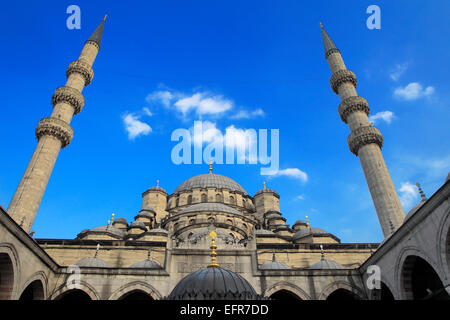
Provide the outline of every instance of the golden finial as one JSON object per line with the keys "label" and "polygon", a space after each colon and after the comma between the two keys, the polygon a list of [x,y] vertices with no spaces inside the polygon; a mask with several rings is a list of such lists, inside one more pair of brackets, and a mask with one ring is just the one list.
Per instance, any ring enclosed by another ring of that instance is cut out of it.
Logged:
{"label": "golden finial", "polygon": [[324,245],[320,244],[321,254],[321,259],[322,261],[326,259],[325,258],[323,246]]}
{"label": "golden finial", "polygon": [[215,244],[215,238],[217,235],[217,233],[213,230],[212,230],[209,235],[211,236],[212,240],[212,244],[210,248],[212,250],[210,255],[211,257],[211,264],[207,266],[210,267],[219,267],[219,266],[216,262],[215,258],[217,254],[216,254],[215,250],[217,247]]}
{"label": "golden finial", "polygon": [[266,188],[266,182],[264,180],[263,184],[265,190]]}
{"label": "golden finial", "polygon": [[307,227],[311,226],[309,224],[309,219],[307,215],[306,218],[306,223]]}
{"label": "golden finial", "polygon": [[112,226],[114,219],[115,214],[113,212],[112,215],[110,222],[110,226]]}
{"label": "golden finial", "polygon": [[209,169],[209,173],[212,174],[212,163],[213,163],[211,158],[210,160]]}
{"label": "golden finial", "polygon": [[159,187],[159,180],[157,180],[157,186],[155,187]]}
{"label": "golden finial", "polygon": [[107,15],[106,13],[103,19],[103,21],[105,21],[107,17]]}
{"label": "golden finial", "polygon": [[321,21],[320,23],[319,23],[321,28],[323,28],[323,25]]}

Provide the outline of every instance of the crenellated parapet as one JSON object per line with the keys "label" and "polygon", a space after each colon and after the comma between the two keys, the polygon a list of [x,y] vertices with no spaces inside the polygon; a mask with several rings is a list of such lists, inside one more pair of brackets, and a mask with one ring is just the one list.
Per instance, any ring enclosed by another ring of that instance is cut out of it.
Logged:
{"label": "crenellated parapet", "polygon": [[346,82],[352,83],[356,88],[357,84],[357,80],[355,74],[351,71],[347,69],[343,69],[333,73],[333,74],[330,79],[330,84],[333,91],[337,94],[338,94],[338,89],[340,85]]}
{"label": "crenellated parapet", "polygon": [[366,113],[366,115],[369,115],[370,111],[369,105],[368,104],[365,98],[358,96],[350,96],[341,102],[338,107],[338,111],[342,121],[347,124],[347,119],[350,114],[354,112],[358,112],[358,111]]}
{"label": "crenellated parapet", "polygon": [[351,132],[351,133],[348,137],[348,144],[351,152],[357,156],[358,156],[358,152],[361,147],[368,144],[375,143],[381,148],[383,144],[383,138],[381,132],[376,128],[372,126],[363,126],[358,128]]}
{"label": "crenellated parapet", "polygon": [[67,79],[73,73],[77,73],[81,75],[84,78],[85,86],[88,86],[91,82],[93,78],[94,74],[92,67],[86,62],[82,60],[78,60],[71,62],[66,72]]}
{"label": "crenellated parapet", "polygon": [[57,104],[63,102],[68,104],[74,108],[74,114],[78,114],[81,111],[85,101],[83,95],[77,90],[73,88],[67,86],[63,86],[56,89],[54,94],[52,98],[52,103],[54,107]]}
{"label": "crenellated parapet", "polygon": [[54,118],[48,118],[46,117],[39,121],[36,131],[36,136],[38,140],[45,135],[49,135],[53,136],[57,138],[61,141],[61,147],[63,148],[67,146],[70,142],[73,136],[73,129],[64,121],[60,119]]}

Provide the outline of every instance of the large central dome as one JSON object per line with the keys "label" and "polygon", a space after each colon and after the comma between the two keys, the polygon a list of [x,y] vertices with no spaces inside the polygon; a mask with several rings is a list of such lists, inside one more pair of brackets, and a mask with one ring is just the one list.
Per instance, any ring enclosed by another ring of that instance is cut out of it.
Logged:
{"label": "large central dome", "polygon": [[243,193],[243,194],[247,195],[247,193],[237,182],[232,179],[222,175],[209,173],[211,174],[203,174],[195,176],[185,181],[179,186],[175,189],[174,193],[178,193],[191,190],[197,188],[210,188],[227,189],[231,191]]}

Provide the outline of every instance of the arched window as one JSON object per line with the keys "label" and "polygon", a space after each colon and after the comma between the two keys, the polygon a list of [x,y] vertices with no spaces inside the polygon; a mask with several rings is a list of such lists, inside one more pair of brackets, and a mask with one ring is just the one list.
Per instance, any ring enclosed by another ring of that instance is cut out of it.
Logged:
{"label": "arched window", "polygon": [[192,204],[192,195],[189,195],[187,199],[187,204]]}
{"label": "arched window", "polygon": [[201,197],[201,202],[207,202],[207,198],[206,194],[202,194]]}
{"label": "arched window", "polygon": [[175,203],[175,207],[178,207],[179,205],[179,199],[177,196]]}
{"label": "arched window", "polygon": [[195,224],[196,220],[194,219],[190,219],[189,223],[190,225]]}
{"label": "arched window", "polygon": [[230,204],[236,204],[235,198],[232,196],[230,196]]}
{"label": "arched window", "polygon": [[222,198],[221,194],[216,194],[216,202],[222,202]]}

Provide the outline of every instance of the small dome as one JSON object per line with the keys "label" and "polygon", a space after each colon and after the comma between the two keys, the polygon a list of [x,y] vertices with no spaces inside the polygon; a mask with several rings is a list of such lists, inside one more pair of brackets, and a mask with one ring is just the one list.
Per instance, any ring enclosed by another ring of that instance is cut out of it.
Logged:
{"label": "small dome", "polygon": [[148,192],[157,191],[163,192],[163,193],[167,194],[166,190],[158,186],[154,186],[152,187],[151,187],[144,192],[144,194]]}
{"label": "small dome", "polygon": [[405,221],[410,218],[413,214],[421,208],[426,201],[424,201],[422,200],[421,202],[417,204],[411,209],[409,211],[405,217],[404,221]]}
{"label": "small dome", "polygon": [[130,266],[130,268],[136,268],[155,269],[162,269],[161,265],[158,263],[152,260],[147,259],[139,262],[137,262],[135,263]]}
{"label": "small dome", "polygon": [[225,204],[219,203],[200,203],[192,205],[177,213],[180,214],[188,213],[203,212],[217,212],[230,213],[240,215],[242,215],[242,213],[235,209]]}
{"label": "small dome", "polygon": [[284,270],[291,269],[289,266],[283,263],[276,261],[275,256],[275,254],[273,254],[273,256],[272,261],[265,263],[259,267],[261,268],[259,269],[270,270]]}
{"label": "small dome", "polygon": [[119,223],[123,224],[128,225],[127,220],[124,218],[120,217],[114,220],[113,225],[117,223]]}
{"label": "small dome", "polygon": [[152,218],[154,217],[154,213],[150,211],[145,210],[141,210],[135,218],[136,219],[138,217]]}
{"label": "small dome", "polygon": [[254,300],[261,299],[259,295],[257,295],[255,291],[248,281],[238,274],[228,270],[217,267],[208,267],[194,272],[186,276],[177,284],[168,297],[169,300]]}
{"label": "small dome", "polygon": [[302,220],[297,220],[294,224],[293,226],[300,225],[306,225],[306,222]]}
{"label": "small dome", "polygon": [[75,264],[81,267],[85,267],[102,268],[109,268],[109,266],[104,260],[97,258],[84,258],[77,263]]}
{"label": "small dome", "polygon": [[145,211],[147,211],[155,213],[157,212],[150,206],[147,206],[143,207],[140,211],[140,212]]}
{"label": "small dome", "polygon": [[133,228],[139,228],[143,230],[147,230],[147,229],[145,225],[142,221],[134,221],[132,222],[131,222],[129,227],[130,229]]}
{"label": "small dome", "polygon": [[320,261],[316,263],[315,263],[308,268],[311,269],[323,269],[321,270],[330,269],[344,269],[344,267],[338,263],[332,260],[328,260],[324,259]]}
{"label": "small dome", "polygon": [[247,193],[237,182],[232,179],[222,175],[209,173],[211,174],[203,174],[195,176],[185,181],[179,186],[178,186],[174,192],[176,194],[181,192],[190,191],[196,188],[208,188],[227,189],[231,191],[238,192],[246,195]]}

